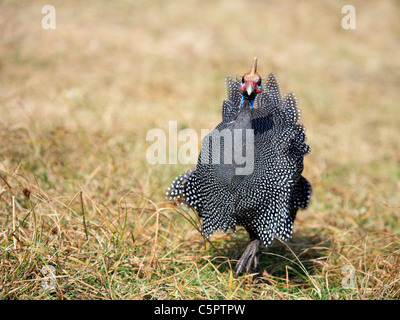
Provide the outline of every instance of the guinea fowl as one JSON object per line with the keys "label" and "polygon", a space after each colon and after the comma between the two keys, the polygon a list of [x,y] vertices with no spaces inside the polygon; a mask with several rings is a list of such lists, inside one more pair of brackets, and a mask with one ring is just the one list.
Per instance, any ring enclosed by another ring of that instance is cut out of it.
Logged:
{"label": "guinea fowl", "polygon": [[186,205],[195,210],[202,221],[202,231],[207,240],[215,230],[234,230],[239,224],[247,230],[251,241],[238,261],[235,274],[239,275],[245,266],[249,273],[254,263],[254,272],[259,273],[259,246],[261,241],[265,246],[269,246],[275,237],[285,240],[291,239],[293,226],[297,211],[308,206],[311,193],[311,184],[302,176],[303,166],[303,157],[311,151],[305,143],[306,138],[303,125],[299,124],[299,112],[294,94],[290,93],[282,99],[277,81],[273,73],[269,74],[265,87],[262,89],[262,80],[257,71],[257,58],[255,58],[251,70],[238,80],[228,77],[226,79],[228,98],[222,105],[222,122],[204,138],[196,167],[176,178],[168,189],[166,195],[169,200]]}

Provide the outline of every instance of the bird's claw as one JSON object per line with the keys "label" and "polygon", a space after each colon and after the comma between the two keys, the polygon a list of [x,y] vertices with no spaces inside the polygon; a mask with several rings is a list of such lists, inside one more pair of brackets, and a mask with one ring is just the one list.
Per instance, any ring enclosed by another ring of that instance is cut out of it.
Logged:
{"label": "bird's claw", "polygon": [[258,274],[259,272],[259,248],[260,240],[256,239],[249,243],[247,247],[238,261],[235,268],[236,274],[236,278],[242,272],[244,267],[246,266],[246,269],[248,273],[251,269],[251,268],[254,263],[254,272]]}

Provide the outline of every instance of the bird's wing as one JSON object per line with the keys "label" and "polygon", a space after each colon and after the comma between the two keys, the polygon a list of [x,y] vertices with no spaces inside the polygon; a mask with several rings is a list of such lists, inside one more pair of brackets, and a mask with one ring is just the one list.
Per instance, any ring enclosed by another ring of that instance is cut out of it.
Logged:
{"label": "bird's wing", "polygon": [[227,76],[225,80],[226,84],[227,100],[223,102],[222,109],[222,121],[224,122],[228,122],[232,120],[237,114],[239,110],[239,108],[241,97],[241,93],[238,88],[239,86],[239,82],[234,79],[230,76]]}
{"label": "bird's wing", "polygon": [[263,92],[256,96],[256,107],[261,110],[266,109],[270,110],[274,107],[280,106],[282,101],[281,98],[281,92],[279,83],[277,79],[274,74],[275,73],[270,73],[267,78],[263,87]]}

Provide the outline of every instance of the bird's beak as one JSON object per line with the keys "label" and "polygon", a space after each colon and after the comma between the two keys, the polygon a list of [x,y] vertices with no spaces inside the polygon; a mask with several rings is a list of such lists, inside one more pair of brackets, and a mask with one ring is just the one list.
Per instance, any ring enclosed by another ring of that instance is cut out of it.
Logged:
{"label": "bird's beak", "polygon": [[249,84],[246,89],[247,95],[250,96],[253,91],[253,86],[250,84]]}

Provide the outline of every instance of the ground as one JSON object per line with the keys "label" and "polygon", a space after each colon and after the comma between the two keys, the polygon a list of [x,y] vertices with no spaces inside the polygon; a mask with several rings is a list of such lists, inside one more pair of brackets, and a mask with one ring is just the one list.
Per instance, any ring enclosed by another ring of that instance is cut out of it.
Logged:
{"label": "ground", "polygon": [[[356,29],[344,29],[342,25],[344,1],[128,1],[97,1],[91,5],[77,1],[51,1],[56,10],[56,29],[44,29],[42,8],[50,1],[10,1],[1,1],[0,115],[0,299],[398,299],[400,295],[400,182],[400,170],[398,89],[400,85],[399,3],[395,1],[353,1],[356,17]],[[262,249],[261,262],[264,272],[260,282],[254,285],[251,274],[234,278],[233,266],[247,243],[246,233],[239,228],[236,234],[215,233],[208,242],[201,237],[195,213],[186,208],[173,206],[163,198],[173,177],[192,166],[184,163],[150,164],[145,155],[152,142],[146,141],[147,133],[154,127],[164,131],[168,139],[170,120],[181,130],[189,127],[200,135],[201,129],[211,129],[220,122],[222,101],[226,98],[224,80],[226,75],[241,75],[247,71],[255,55],[259,58],[259,74],[274,72],[279,79],[283,93],[291,91],[296,93],[311,152],[305,159],[304,175],[314,187],[309,209],[297,213],[292,240],[286,243],[275,241],[271,247]]]}

